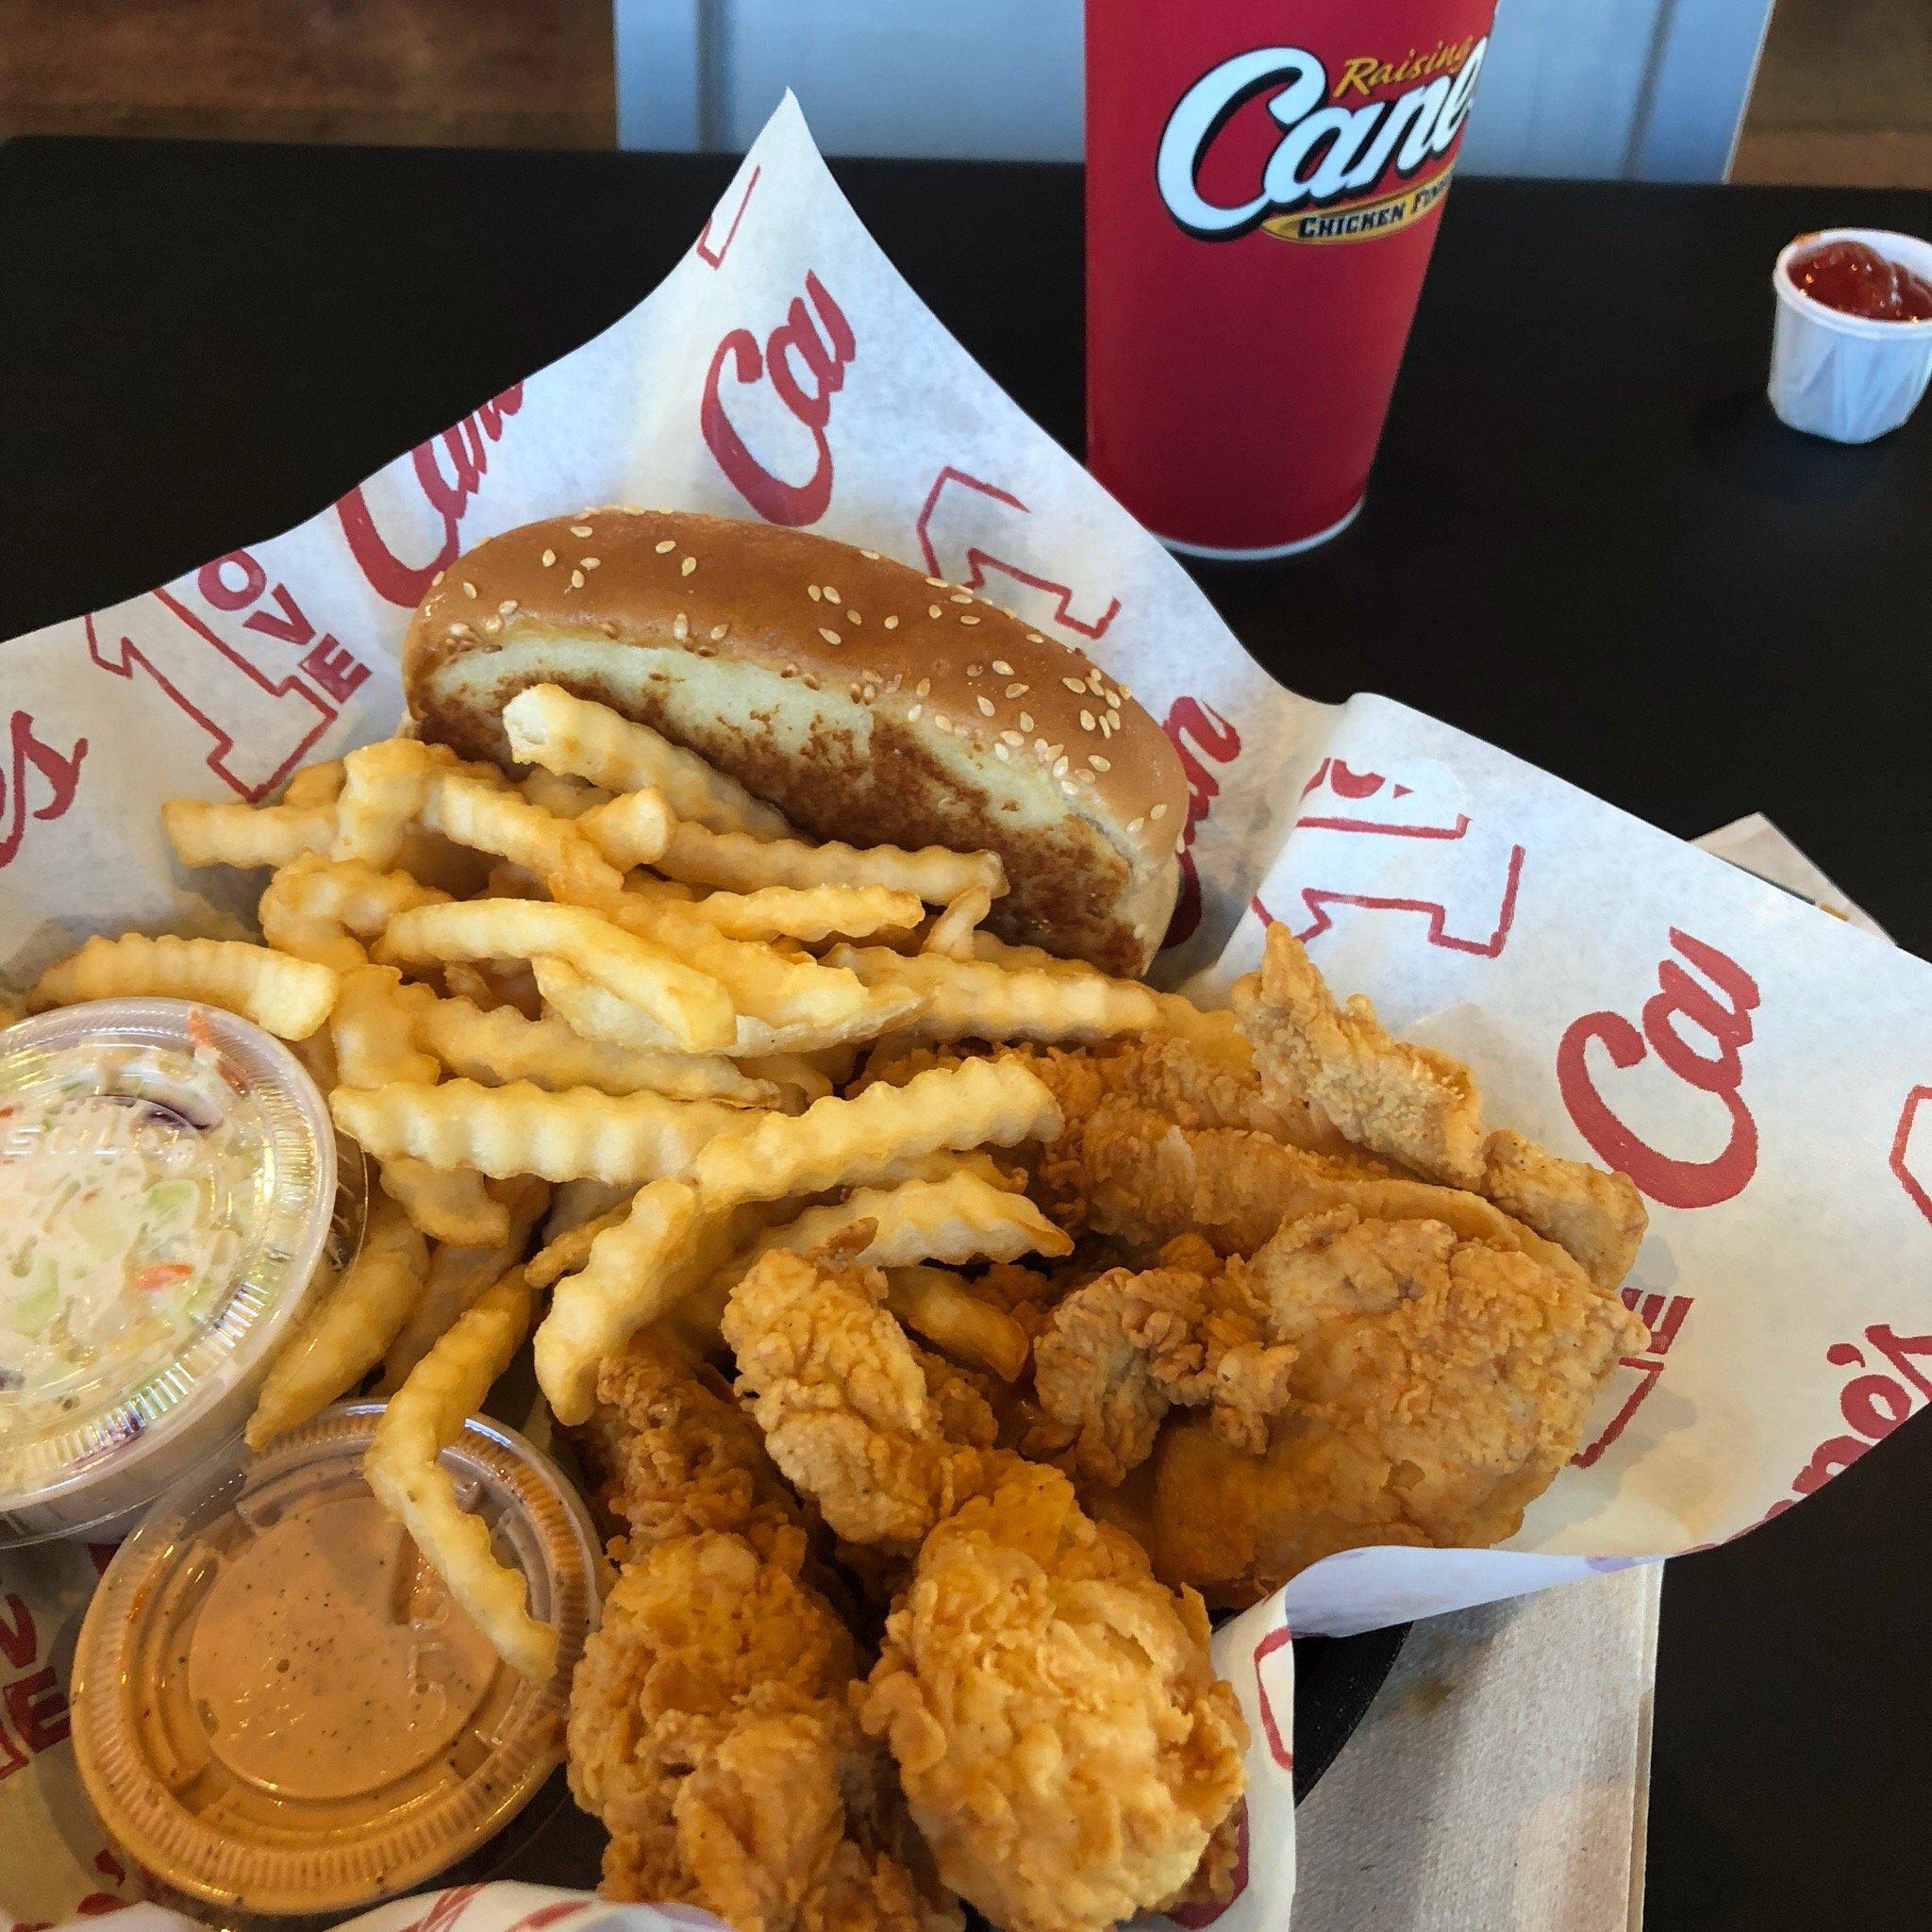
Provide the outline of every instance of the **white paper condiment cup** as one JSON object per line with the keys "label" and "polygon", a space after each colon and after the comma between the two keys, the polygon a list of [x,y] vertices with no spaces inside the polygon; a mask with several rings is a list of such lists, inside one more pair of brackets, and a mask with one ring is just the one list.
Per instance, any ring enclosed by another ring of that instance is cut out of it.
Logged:
{"label": "white paper condiment cup", "polygon": [[1776,415],[1790,427],[1845,443],[1865,443],[1890,432],[1909,418],[1932,377],[1932,320],[1914,322],[1873,320],[1837,311],[1808,295],[1792,280],[1791,264],[1797,256],[1835,241],[1860,242],[1927,280],[1932,280],[1932,242],[1891,231],[1840,227],[1799,236],[1780,252],[1773,276],[1776,308],[1768,393]]}

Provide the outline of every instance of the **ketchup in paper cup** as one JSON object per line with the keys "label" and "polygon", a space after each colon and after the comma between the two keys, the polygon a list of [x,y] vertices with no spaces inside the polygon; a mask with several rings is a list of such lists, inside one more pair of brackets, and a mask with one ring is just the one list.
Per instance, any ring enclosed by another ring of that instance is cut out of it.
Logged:
{"label": "ketchup in paper cup", "polygon": [[1840,228],[1799,236],[1779,254],[1773,276],[1776,306],[1769,395],[1777,416],[1790,427],[1849,444],[1870,441],[1899,426],[1911,415],[1932,377],[1932,308],[1924,298],[1932,280],[1932,242],[1891,231]]}
{"label": "ketchup in paper cup", "polygon": [[524,1575],[531,1613],[558,1632],[558,1668],[535,1684],[503,1661],[363,1479],[362,1465],[382,1405],[340,1404],[251,1458],[239,1446],[163,1496],[109,1564],[79,1633],[71,1696],[76,1763],[102,1824],[167,1895],[225,1909],[225,1924],[267,1916],[341,1915],[417,1886],[484,1848],[531,1800],[560,1763],[570,1677],[600,1603],[598,1539],[581,1500],[555,1465],[508,1427],[475,1417],[441,1457],[465,1505],[488,1526],[494,1554]]}
{"label": "ketchup in paper cup", "polygon": [[0,1548],[80,1533],[107,1539],[125,1530],[156,1495],[240,1435],[275,1350],[315,1285],[352,1260],[362,1233],[361,1158],[342,1154],[319,1091],[289,1049],[252,1024],[215,1008],[174,999],[88,1002],[0,1029]]}

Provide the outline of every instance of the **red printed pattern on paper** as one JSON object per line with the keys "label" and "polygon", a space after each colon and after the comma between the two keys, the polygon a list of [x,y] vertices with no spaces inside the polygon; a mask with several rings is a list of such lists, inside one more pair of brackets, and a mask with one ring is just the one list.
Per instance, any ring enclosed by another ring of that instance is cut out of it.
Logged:
{"label": "red printed pattern on paper", "polygon": [[1626,1392],[1599,1435],[1571,1458],[1575,1467],[1591,1467],[1621,1438],[1641,1406],[1658,1385],[1669,1351],[1680,1333],[1693,1302],[1689,1295],[1647,1291],[1627,1286],[1619,1291],[1626,1306],[1644,1323],[1650,1336],[1645,1349],[1622,1357],[1608,1386],[1626,1385]]}
{"label": "red printed pattern on paper", "polygon": [[693,253],[714,270],[720,267],[735,238],[762,170],[760,165],[754,167],[722,241],[714,248],[711,242],[712,225],[719,211],[715,208],[708,218],[694,243]]}
{"label": "red printed pattern on paper", "polygon": [[435,552],[425,559],[411,561],[400,557],[378,528],[361,485],[348,490],[334,507],[349,548],[369,585],[387,601],[403,608],[413,608],[428,591],[436,575],[460,553],[460,520],[488,469],[489,446],[503,439],[505,419],[521,409],[525,385],[517,382],[438,437],[430,438],[410,452],[410,460],[426,503],[441,525]]}
{"label": "red printed pattern on paper", "polygon": [[[833,396],[842,388],[845,369],[856,357],[856,340],[842,310],[815,274],[807,272],[804,286],[813,308],[793,297],[784,321],[772,329],[762,345],[749,329],[736,326],[720,341],[708,370],[701,401],[700,426],[704,440],[729,482],[762,519],[791,527],[815,524],[830,504],[835,466],[826,432]],[[812,462],[808,474],[796,483],[778,475],[751,452],[732,420],[725,399],[726,377],[733,388],[747,388],[763,381],[811,440]]]}
{"label": "red printed pattern on paper", "polygon": [[[1641,1028],[1613,1010],[1591,1012],[1572,1023],[1559,1042],[1556,1065],[1559,1090],[1572,1119],[1596,1153],[1657,1202],[1679,1208],[1704,1208],[1733,1199],[1748,1185],[1757,1166],[1757,1126],[1741,1094],[1742,1050],[1754,1037],[1750,1014],[1762,1001],[1757,983],[1729,955],[1674,927],[1669,943],[1705,977],[1697,980],[1676,959],[1665,958],[1657,970],[1658,990],[1641,1008]],[[1628,1071],[1653,1053],[1680,1081],[1718,1101],[1729,1121],[1727,1140],[1718,1155],[1703,1162],[1677,1158],[1647,1142],[1625,1124],[1601,1091],[1587,1060],[1591,1043],[1601,1043],[1614,1067]],[[1714,1052],[1700,1054],[1677,1027],[1682,1018],[1709,1039]]]}
{"label": "red printed pattern on paper", "polygon": [[[914,525],[928,573],[974,591],[985,589],[988,570],[996,570],[1018,584],[1047,593],[1055,602],[1045,620],[1091,639],[1101,638],[1123,609],[1119,596],[1109,594],[1103,605],[1097,593],[1082,598],[1069,583],[1012,561],[988,546],[997,543],[1002,550],[1024,551],[1032,531],[1019,521],[1031,515],[1026,505],[1012,491],[948,465],[941,469],[925,497]],[[1075,607],[1083,604],[1090,614],[1081,615]]]}
{"label": "red printed pattern on paper", "polygon": [[[4,763],[0,763],[0,869],[8,865],[22,848],[29,821],[45,822],[58,819],[72,807],[76,794],[81,766],[90,743],[82,737],[65,754],[38,735],[33,716],[16,708],[8,720]],[[38,797],[29,795],[29,776],[38,780]]]}
{"label": "red printed pattern on paper", "polygon": [[1207,819],[1220,789],[1220,780],[1209,766],[1230,766],[1242,750],[1240,733],[1232,723],[1197,698],[1182,696],[1170,708],[1161,725],[1180,758],[1189,794],[1187,820],[1181,835],[1179,893],[1163,948],[1179,945],[1192,936],[1199,924],[1203,901],[1196,861],[1191,849],[1198,824]]}
{"label": "red printed pattern on paper", "polygon": [[1932,1223],[1932,1085],[1919,1085],[1907,1096],[1889,1155],[1889,1167],[1923,1216]]}
{"label": "red printed pattern on paper", "polygon": [[[1303,791],[1303,802],[1321,790],[1346,810],[1318,806],[1304,809],[1294,821],[1295,858],[1311,881],[1290,889],[1306,916],[1273,909],[1257,896],[1251,904],[1265,925],[1281,917],[1304,943],[1331,929],[1334,907],[1422,915],[1427,945],[1495,958],[1501,953],[1514,924],[1525,848],[1459,812],[1431,816],[1422,805],[1399,803],[1416,797],[1415,789],[1376,772],[1357,773],[1340,758],[1324,758]],[[1353,870],[1361,838],[1400,842],[1379,849],[1378,857],[1406,853],[1417,865],[1417,878],[1405,890],[1360,891],[1316,884],[1330,860],[1340,869]],[[1310,837],[1316,833],[1336,835],[1348,845]]]}
{"label": "red printed pattern on paper", "polygon": [[[1860,1343],[1840,1341],[1826,1348],[1825,1360],[1834,1367],[1864,1371],[1848,1380],[1840,1393],[1840,1413],[1848,1432],[1825,1439],[1791,1481],[1791,1494],[1775,1502],[1766,1513],[1767,1521],[1822,1487],[1833,1475],[1842,1472],[1932,1397],[1928,1368],[1932,1363],[1932,1334],[1901,1336],[1888,1324],[1872,1324],[1864,1329]],[[1868,1348],[1886,1367],[1873,1365],[1867,1354]]]}
{"label": "red printed pattern on paper", "polygon": [[40,1662],[40,1636],[30,1607],[19,1593],[9,1592],[0,1597],[0,1657],[10,1675],[0,1687],[0,1782],[26,1765],[32,1757],[68,1737],[70,1725],[67,1698],[51,1663]]}

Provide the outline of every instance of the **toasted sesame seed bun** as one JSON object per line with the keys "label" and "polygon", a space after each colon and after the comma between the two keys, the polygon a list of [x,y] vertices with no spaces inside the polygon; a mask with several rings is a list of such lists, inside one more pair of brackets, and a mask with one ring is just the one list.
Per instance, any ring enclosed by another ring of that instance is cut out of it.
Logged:
{"label": "toasted sesame seed bun", "polygon": [[988,923],[994,933],[1130,974],[1143,969],[1160,941],[1174,905],[1187,789],[1177,757],[1154,720],[1087,658],[968,592],[875,555],[804,532],[696,514],[606,508],[525,526],[486,541],[452,565],[411,619],[403,658],[408,705],[423,735],[474,758],[508,758],[501,710],[525,686],[551,681],[664,732],[772,802],[804,833],[853,842],[995,850],[1004,859],[1011,888]]}

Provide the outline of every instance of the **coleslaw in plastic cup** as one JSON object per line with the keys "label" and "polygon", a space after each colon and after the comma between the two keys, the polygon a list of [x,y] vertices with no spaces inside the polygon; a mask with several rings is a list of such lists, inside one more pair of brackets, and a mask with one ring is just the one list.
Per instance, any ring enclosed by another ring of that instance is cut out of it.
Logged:
{"label": "coleslaw in plastic cup", "polygon": [[125,999],[79,1004],[0,1029],[0,1549],[66,1535],[115,1536],[167,1487],[239,1436],[277,1344],[318,1283],[351,1261],[362,1235],[361,1157],[340,1149],[322,1094],[288,1048],[250,1023],[214,1008],[175,999]]}

